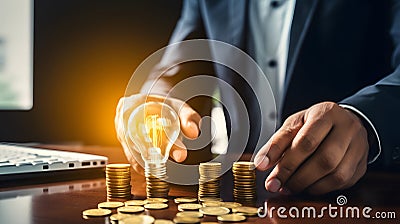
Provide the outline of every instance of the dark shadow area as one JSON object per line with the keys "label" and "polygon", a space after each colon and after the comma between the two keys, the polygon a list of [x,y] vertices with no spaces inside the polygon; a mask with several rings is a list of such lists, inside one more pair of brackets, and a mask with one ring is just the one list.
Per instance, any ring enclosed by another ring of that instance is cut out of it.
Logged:
{"label": "dark shadow area", "polygon": [[[0,141],[60,143],[58,142],[80,142],[86,144],[113,145],[118,144],[114,129],[114,121],[115,109],[119,99],[124,94],[125,88],[136,67],[149,55],[167,44],[170,35],[180,14],[181,0],[165,1],[161,0],[143,1],[122,0],[118,1],[102,0],[88,0],[84,1],[76,0],[35,0],[34,68],[34,105],[31,111],[0,111]],[[142,83],[137,84],[138,89]]]}

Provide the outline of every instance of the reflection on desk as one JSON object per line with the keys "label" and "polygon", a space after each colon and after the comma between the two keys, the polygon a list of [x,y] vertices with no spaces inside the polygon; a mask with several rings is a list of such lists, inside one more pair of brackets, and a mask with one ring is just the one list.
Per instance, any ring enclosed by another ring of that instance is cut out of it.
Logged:
{"label": "reflection on desk", "polygon": [[[56,195],[53,197],[59,197],[59,195],[67,195],[73,193],[80,192],[84,193],[90,191],[104,189],[106,185],[104,179],[94,179],[96,180],[72,181],[64,183],[56,183],[17,189],[13,190],[13,189],[2,191],[0,193],[0,223],[37,223],[31,218],[35,216],[34,212],[37,200],[43,198],[49,198],[50,195]],[[54,209],[53,205],[49,203],[42,203],[46,206],[49,213]],[[68,201],[60,202],[59,203],[63,208],[67,205]]]}

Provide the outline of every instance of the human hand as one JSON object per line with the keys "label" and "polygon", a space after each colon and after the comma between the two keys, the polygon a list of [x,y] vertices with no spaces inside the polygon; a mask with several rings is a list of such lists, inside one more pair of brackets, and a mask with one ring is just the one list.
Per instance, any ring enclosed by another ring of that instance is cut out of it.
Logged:
{"label": "human hand", "polygon": [[312,194],[322,194],[337,190],[348,188],[353,185],[365,174],[367,167],[367,161],[369,145],[368,144],[367,133],[360,119],[352,112],[341,107],[335,103],[331,102],[323,102],[290,116],[281,127],[262,148],[255,157],[255,163],[258,169],[264,171],[276,165],[267,178],[265,182],[266,189],[271,192],[279,192],[283,194],[291,194],[306,191]]}
{"label": "human hand", "polygon": [[[125,155],[135,171],[140,174],[144,173],[143,169],[134,157],[133,153],[138,153],[131,139],[130,139],[126,130],[129,117],[135,108],[148,101],[159,102],[164,102],[173,108],[177,113],[180,119],[181,130],[185,137],[192,139],[197,138],[199,134],[199,123],[201,119],[200,115],[187,104],[180,100],[172,98],[167,99],[161,96],[137,94],[126,97],[122,97],[119,101],[116,111],[115,122],[115,126],[118,140],[119,140],[124,150]],[[187,156],[187,150],[185,146],[182,142],[182,138],[178,138],[170,150],[170,156],[177,162],[183,162]]]}

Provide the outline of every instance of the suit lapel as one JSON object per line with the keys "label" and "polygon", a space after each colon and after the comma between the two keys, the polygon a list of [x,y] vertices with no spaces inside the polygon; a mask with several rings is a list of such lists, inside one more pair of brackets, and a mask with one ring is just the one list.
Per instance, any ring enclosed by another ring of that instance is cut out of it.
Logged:
{"label": "suit lapel", "polygon": [[303,42],[306,34],[309,27],[315,11],[318,1],[319,0],[296,0],[294,15],[291,28],[289,49],[288,56],[287,69],[285,83],[285,93],[286,95],[286,90],[290,82],[297,59]]}

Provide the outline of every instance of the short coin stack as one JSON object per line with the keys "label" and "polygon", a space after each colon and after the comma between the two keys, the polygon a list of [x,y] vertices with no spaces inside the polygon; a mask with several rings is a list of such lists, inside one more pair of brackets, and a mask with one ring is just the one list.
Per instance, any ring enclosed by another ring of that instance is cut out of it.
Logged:
{"label": "short coin stack", "polygon": [[106,167],[106,176],[107,194],[107,198],[108,200],[119,199],[130,199],[131,197],[131,178],[130,165],[128,164],[108,164]]}
{"label": "short coin stack", "polygon": [[221,167],[221,163],[217,162],[209,162],[205,163],[200,163],[199,170],[200,177],[199,180],[199,186],[198,197],[200,200],[205,197],[210,197],[219,198],[220,196],[220,183]]}
{"label": "short coin stack", "polygon": [[166,198],[168,197],[169,189],[169,184],[165,181],[167,178],[167,172],[165,167],[161,167],[154,165],[149,165],[149,166],[146,170],[145,168],[146,185],[146,189],[147,197],[150,198]]}
{"label": "short coin stack", "polygon": [[234,163],[232,169],[234,180],[234,185],[233,194],[235,201],[245,204],[254,204],[256,197],[256,181],[255,166],[253,162],[246,162],[240,161]]}

